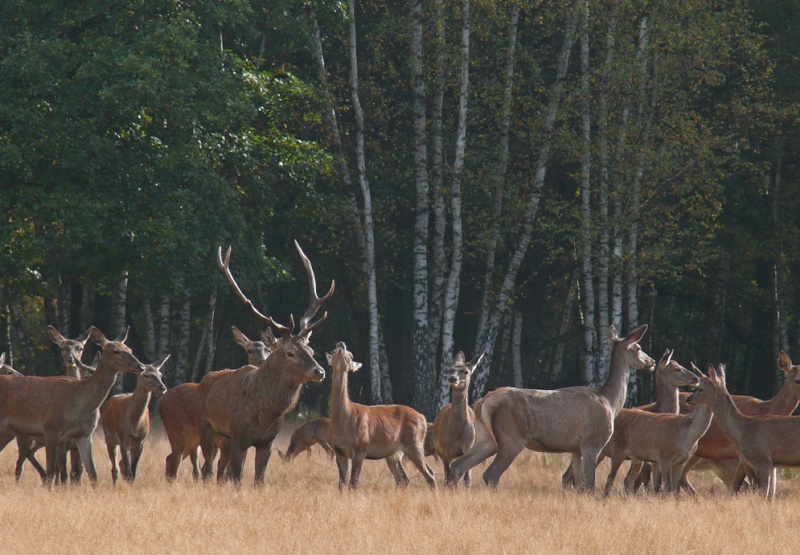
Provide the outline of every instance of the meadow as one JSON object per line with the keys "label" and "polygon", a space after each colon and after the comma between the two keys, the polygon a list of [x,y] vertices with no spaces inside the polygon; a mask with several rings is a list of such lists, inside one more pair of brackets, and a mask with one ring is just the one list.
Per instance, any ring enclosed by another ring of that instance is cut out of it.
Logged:
{"label": "meadow", "polygon": [[[800,505],[800,488],[790,472],[780,472],[777,500],[770,503],[752,494],[733,497],[709,474],[691,474],[700,497],[624,496],[620,476],[610,497],[561,491],[560,477],[568,457],[524,452],[502,478],[498,492],[485,487],[479,477],[485,466],[476,467],[471,490],[431,491],[410,463],[406,465],[412,484],[398,491],[383,461],[366,461],[358,491],[339,493],[336,467],[318,446],[287,464],[274,453],[267,470],[265,487],[252,486],[252,453],[247,462],[244,486],[193,483],[188,462],[184,460],[176,484],[166,483],[163,464],[169,448],[159,422],[154,422],[153,432],[146,445],[135,484],[121,483],[113,488],[102,432],[95,436],[95,461],[100,479],[97,489],[89,485],[43,488],[34,469],[26,465],[22,480],[16,485],[13,472],[16,448],[12,442],[0,455],[0,553],[232,553],[248,551],[266,553],[783,553],[796,550],[796,519]],[[604,462],[597,471],[598,484],[603,484],[609,468]],[[287,425],[277,444],[285,450],[291,427]],[[430,459],[440,485],[443,480],[440,464]],[[44,463],[43,449],[37,456]]]}

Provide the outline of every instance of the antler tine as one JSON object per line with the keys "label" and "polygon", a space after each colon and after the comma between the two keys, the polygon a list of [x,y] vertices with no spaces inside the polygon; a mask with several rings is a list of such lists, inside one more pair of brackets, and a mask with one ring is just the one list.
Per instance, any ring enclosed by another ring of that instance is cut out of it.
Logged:
{"label": "antler tine", "polygon": [[218,264],[229,285],[238,299],[248,308],[253,315],[261,321],[274,329],[278,332],[285,332],[290,329],[275,321],[269,316],[263,314],[255,308],[252,302],[244,294],[238,285],[231,272],[229,266],[232,249],[229,246],[223,261],[222,249],[221,245],[218,249]]}
{"label": "antler tine", "polygon": [[308,278],[309,288],[310,304],[299,323],[299,330],[298,335],[308,335],[322,324],[327,317],[327,314],[311,325],[310,322],[319,310],[333,295],[335,288],[335,281],[332,280],[330,288],[327,294],[320,298],[317,293],[315,275],[310,260],[305,254],[297,241],[295,240],[295,246],[303,262]]}

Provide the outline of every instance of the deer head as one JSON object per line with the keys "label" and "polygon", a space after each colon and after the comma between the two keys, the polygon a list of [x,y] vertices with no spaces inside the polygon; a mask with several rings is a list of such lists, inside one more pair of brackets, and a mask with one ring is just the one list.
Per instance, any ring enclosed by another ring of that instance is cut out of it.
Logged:
{"label": "deer head", "polygon": [[171,357],[168,353],[166,356],[159,360],[150,364],[145,365],[144,369],[139,375],[138,380],[145,390],[152,393],[161,394],[166,393],[167,389],[166,385],[163,383],[161,369],[165,362]]}
{"label": "deer head", "polygon": [[609,329],[608,338],[609,343],[613,353],[615,345],[618,344],[625,349],[625,354],[627,367],[639,370],[643,369],[649,371],[653,371],[655,366],[655,361],[640,348],[639,342],[649,327],[645,324],[630,333],[624,338],[619,338],[615,326],[611,325]]}
{"label": "deer head", "polygon": [[0,353],[0,375],[21,376],[23,375],[17,371],[9,365],[5,364],[6,353]]}
{"label": "deer head", "polygon": [[100,361],[107,360],[112,370],[117,372],[124,371],[138,374],[144,371],[145,367],[133,354],[130,348],[124,343],[127,338],[129,328],[115,340],[108,340],[100,330],[93,326],[90,330],[93,342],[99,346],[103,351]]}
{"label": "deer head", "polygon": [[86,344],[91,334],[91,328],[87,330],[81,336],[76,339],[69,339],[64,337],[52,326],[48,326],[47,329],[52,341],[58,346],[66,367],[66,373],[74,377],[78,377],[79,372],[78,370],[77,361],[80,361]]}
{"label": "deer head", "polygon": [[675,350],[666,349],[655,369],[656,379],[665,382],[674,387],[695,386],[699,383],[699,377],[672,359]]}
{"label": "deer head", "polygon": [[353,360],[353,354],[348,351],[344,342],[338,342],[336,347],[332,353],[326,353],[326,358],[334,373],[339,374],[358,371],[362,366],[362,364]]}
{"label": "deer head", "polygon": [[800,396],[800,365],[793,365],[791,359],[784,351],[780,351],[778,362],[780,368],[786,376],[786,380],[791,382],[795,387],[793,388],[797,396]]}
{"label": "deer head", "polygon": [[715,371],[713,365],[709,365],[709,374],[706,376],[692,363],[693,370],[700,375],[700,383],[695,390],[687,399],[687,404],[694,405],[713,405],[719,397],[727,395],[725,368],[723,364],[719,364]]}
{"label": "deer head", "polygon": [[259,366],[274,349],[276,340],[269,330],[262,332],[261,337],[261,341],[249,339],[244,333],[234,326],[232,326],[232,332],[236,342],[244,348],[248,355],[248,364]]}
{"label": "deer head", "polygon": [[[271,317],[260,312],[244,294],[236,282],[230,270],[231,247],[230,246],[223,258],[221,246],[218,251],[218,265],[235,295],[249,310],[257,318],[281,336],[273,341],[273,349],[266,359],[299,382],[311,381],[318,382],[325,378],[324,369],[313,359],[313,352],[308,342],[312,332],[320,327],[327,318],[327,311],[316,321],[311,322],[321,307],[332,297],[335,287],[333,280],[327,294],[320,298],[317,293],[315,277],[311,263],[295,240],[295,246],[303,262],[307,275],[309,286],[310,304],[300,320],[298,333],[294,333],[294,317],[290,314],[290,322],[288,326],[279,323]],[[261,335],[263,340],[268,336]]]}
{"label": "deer head", "polygon": [[465,362],[465,357],[463,352],[459,351],[456,355],[452,365],[446,372],[447,380],[452,389],[461,391],[469,387],[470,379],[474,371],[480,363],[485,354],[485,350],[469,362]]}

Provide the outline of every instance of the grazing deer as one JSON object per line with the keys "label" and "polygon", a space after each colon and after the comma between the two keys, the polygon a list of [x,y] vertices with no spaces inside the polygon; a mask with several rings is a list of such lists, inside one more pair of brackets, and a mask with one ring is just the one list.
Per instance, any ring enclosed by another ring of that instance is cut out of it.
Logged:
{"label": "grazing deer", "polygon": [[134,482],[139,461],[145,441],[150,431],[150,418],[148,407],[152,393],[164,393],[167,389],[162,380],[161,368],[170,355],[169,354],[161,360],[145,366],[144,370],[138,375],[136,388],[132,393],[115,395],[108,400],[102,418],[102,425],[111,466],[112,481],[115,486],[119,475],[116,459],[118,448],[121,452],[122,477],[130,483]]}
{"label": "grazing deer", "polygon": [[[736,469],[739,463],[739,453],[733,441],[725,434],[718,419],[715,418],[705,435],[699,440],[697,450],[684,469],[681,487],[690,491],[694,490],[688,480],[688,472],[700,461],[710,464],[711,468],[733,492],[737,492],[744,478],[736,475]],[[750,396],[732,395],[733,401],[739,411],[748,416],[779,415],[791,415],[800,403],[800,366],[792,364],[791,358],[781,350],[778,359],[778,364],[786,378],[781,390],[770,400],[761,400]],[[682,394],[681,412],[691,411],[692,407],[684,403],[689,394]]]}
{"label": "grazing deer", "polygon": [[[656,388],[656,402],[636,408],[639,410],[654,413],[662,413],[677,414],[679,410],[679,387],[688,386],[696,386],[699,380],[695,374],[681,365],[673,359],[674,350],[667,349],[664,353],[656,366],[654,373]],[[619,421],[619,413],[614,425],[614,433],[598,459],[598,463],[608,455],[607,448],[614,442],[624,441],[627,434],[624,421]],[[625,488],[628,492],[636,479],[636,484],[633,489],[634,493],[638,488],[641,480],[632,473],[635,467],[637,472],[641,465],[632,461],[631,469],[625,479]],[[574,485],[571,465],[569,466],[562,477],[562,481],[565,486]],[[659,483],[659,475],[656,471],[656,482]],[[646,473],[642,468],[642,479]]]}
{"label": "grazing deer", "polygon": [[[611,459],[611,467],[605,487],[605,496],[610,493],[617,471],[626,458],[631,458],[630,477],[636,476],[644,461],[658,464],[666,491],[678,494],[680,485],[680,479],[684,466],[696,449],[698,440],[708,429],[713,415],[710,407],[702,407],[687,415],[649,412],[636,409],[621,409],[615,420],[615,431],[602,453]],[[626,479],[626,490],[630,482]]]}
{"label": "grazing deer", "polygon": [[[198,461],[198,451],[200,447],[201,425],[204,417],[205,399],[198,383],[187,382],[171,389],[160,398],[157,405],[172,450],[166,459],[166,478],[171,481],[176,478],[180,462],[188,456],[191,460],[193,479],[198,480],[202,474]],[[276,340],[269,330],[262,332],[261,341],[251,340],[233,325],[232,332],[237,343],[243,347],[248,355],[248,365],[256,367],[260,366],[274,347]],[[221,437],[216,439],[221,451],[220,462],[218,468],[218,479],[226,468],[229,458],[229,446],[227,438]],[[215,443],[209,452],[203,452],[205,461],[202,472],[203,478],[208,479],[213,471],[213,463],[217,448]]]}
{"label": "grazing deer", "polygon": [[350,401],[348,390],[348,374],[359,369],[362,364],[355,361],[343,342],[339,342],[333,353],[325,354],[333,372],[331,393],[329,442],[334,450],[339,473],[339,486],[342,490],[348,483],[347,478],[349,461],[353,460],[349,483],[351,489],[357,488],[363,461],[385,459],[398,486],[406,486],[409,480],[402,466],[402,457],[407,456],[419,470],[431,488],[436,488],[434,474],[424,461],[424,444],[427,431],[427,422],[424,416],[410,407],[399,405],[366,406]]}
{"label": "grazing deer", "polygon": [[66,377],[0,376],[0,430],[8,428],[17,434],[44,435],[47,460],[45,482],[51,484],[57,468],[57,449],[73,439],[77,445],[83,462],[92,484],[96,484],[97,477],[92,457],[92,435],[98,423],[100,406],[113,386],[119,372],[140,373],[145,367],[124,343],[128,333],[114,341],[108,340],[100,330],[91,327],[91,339],[103,349],[95,374],[85,380],[78,380]]}
{"label": "grazing deer", "polygon": [[330,426],[330,419],[326,417],[321,417],[306,422],[294,430],[291,437],[289,446],[285,454],[279,450],[278,453],[282,460],[286,462],[291,462],[296,456],[305,451],[311,454],[311,447],[318,444],[322,447],[332,460],[334,459],[334,451],[328,443],[328,438]]}
{"label": "grazing deer", "polygon": [[230,461],[227,472],[237,486],[241,481],[245,453],[249,447],[255,447],[255,483],[260,486],[264,481],[264,475],[271,453],[272,444],[282,426],[285,414],[296,406],[302,386],[309,382],[319,382],[326,376],[323,368],[314,360],[309,341],[309,336],[327,320],[327,311],[317,321],[311,322],[319,310],[333,295],[335,285],[333,281],[328,293],[322,297],[317,296],[315,276],[310,262],[295,240],[295,245],[305,267],[309,283],[310,305],[300,320],[298,333],[293,333],[294,319],[290,316],[290,326],[285,326],[258,311],[240,289],[229,268],[231,248],[223,259],[221,246],[218,253],[218,264],[234,293],[253,315],[281,335],[275,342],[274,348],[267,358],[258,368],[248,367],[237,370],[225,370],[209,374],[201,381],[199,388],[205,400],[205,410],[202,423],[201,446],[204,451],[210,451],[217,436],[230,438]]}
{"label": "grazing deer", "polygon": [[[451,403],[444,407],[435,418],[431,431],[437,456],[441,459],[443,463],[446,485],[454,486],[458,484],[451,482],[451,462],[463,454],[474,444],[475,438],[474,414],[468,403],[468,395],[471,376],[485,354],[483,352],[471,361],[465,362],[464,352],[458,352],[452,365],[447,372],[447,379],[451,389]],[[469,487],[471,483],[471,470],[467,470],[464,476],[464,486]]]}
{"label": "grazing deer", "polygon": [[595,468],[599,454],[613,433],[615,416],[623,406],[627,393],[630,368],[652,370],[656,362],[642,350],[638,343],[648,328],[645,324],[624,338],[618,338],[615,326],[610,327],[608,337],[611,348],[611,363],[608,380],[603,386],[596,388],[581,386],[550,390],[521,389],[506,387],[490,392],[478,401],[474,407],[476,423],[476,440],[474,446],[451,464],[451,479],[457,483],[466,472],[493,454],[497,454],[483,475],[484,483],[497,488],[500,477],[524,448],[544,452],[563,452],[572,453],[573,474],[579,475],[578,488],[593,492],[595,481]]}
{"label": "grazing deer", "polygon": [[[715,372],[713,366],[709,367],[709,375],[702,378],[700,384],[687,400],[688,405],[711,406],[717,422],[738,449],[740,461],[740,467],[744,466],[754,471],[756,486],[761,494],[774,499],[777,482],[776,467],[800,467],[800,417],[777,415],[747,416],[740,411],[727,389],[724,365],[720,364]],[[743,478],[743,468],[739,472]],[[800,382],[800,378],[794,377],[796,381]]]}

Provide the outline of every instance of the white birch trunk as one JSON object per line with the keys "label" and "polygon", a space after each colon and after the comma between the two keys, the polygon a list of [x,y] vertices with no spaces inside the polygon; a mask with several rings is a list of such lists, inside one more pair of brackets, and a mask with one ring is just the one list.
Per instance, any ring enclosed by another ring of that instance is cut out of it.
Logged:
{"label": "white birch trunk", "polygon": [[590,180],[591,172],[591,99],[589,75],[589,2],[585,0],[582,11],[581,58],[582,125],[583,129],[583,147],[581,159],[582,234],[582,254],[584,317],[584,342],[585,351],[583,372],[585,383],[593,387],[597,385],[596,374],[596,335],[595,300],[593,280],[592,255],[592,235],[591,184]]}
{"label": "white birch trunk", "polygon": [[[126,310],[128,282],[128,272],[124,271],[122,275],[122,279],[117,283],[112,294],[111,313],[111,336],[116,338],[125,332],[126,328]],[[122,393],[123,389],[123,378],[124,374],[120,373],[117,378],[112,390],[112,395]]]}
{"label": "white birch trunk", "polygon": [[427,170],[425,81],[423,71],[423,37],[422,0],[410,0],[410,8],[412,25],[411,34],[411,57],[413,97],[414,156],[416,199],[413,258],[413,313],[412,366],[414,374],[414,385],[413,396],[415,408],[427,416],[432,416],[433,408],[432,398],[435,369],[431,359],[428,321],[429,317],[428,284],[429,277],[427,251],[429,229],[429,186]]}
{"label": "white birch trunk", "polygon": [[154,361],[157,359],[156,354],[157,353],[156,344],[155,325],[153,320],[153,316],[151,304],[149,300],[144,300],[142,307],[138,314],[137,321],[137,328],[140,332],[140,336],[142,341],[145,357],[147,361]]}
{"label": "white birch trunk", "polygon": [[521,310],[513,309],[513,325],[511,351],[513,379],[513,386],[517,388],[523,388],[522,360],[521,355],[522,328],[523,318]]}
{"label": "white birch trunk", "polygon": [[[572,276],[565,304],[559,331],[559,334],[562,338],[568,331],[572,316],[573,309],[578,292],[580,281],[580,270],[576,268]],[[551,378],[552,384],[558,384],[562,377],[562,368],[565,345],[564,341],[560,341],[556,347]]]}
{"label": "white birch trunk", "polygon": [[[774,316],[773,347],[773,360],[777,360],[778,355],[781,350],[789,352],[788,331],[784,297],[785,285],[785,269],[783,259],[783,244],[781,231],[780,200],[782,173],[782,164],[783,146],[779,129],[776,141],[775,177],[772,181],[771,196],[772,228],[776,231],[774,240],[773,283],[773,312]],[[782,371],[776,367],[774,385],[775,393],[782,387],[785,377]]]}
{"label": "white birch trunk", "polygon": [[489,238],[485,259],[485,266],[479,313],[479,320],[474,351],[478,354],[480,347],[479,342],[485,331],[489,314],[493,288],[496,252],[500,234],[500,219],[502,212],[509,155],[509,138],[513,97],[515,58],[519,12],[519,1],[515,0],[512,4],[508,34],[508,47],[506,52],[503,100],[500,111],[500,135],[498,161],[497,168],[493,175],[495,182]]}
{"label": "white birch trunk", "polygon": [[177,313],[177,322],[174,354],[175,358],[174,369],[172,377],[172,386],[177,385],[187,381],[191,323],[191,293],[189,289],[184,287],[181,292]]}
{"label": "white birch trunk", "polygon": [[537,163],[537,167],[530,195],[527,201],[523,224],[517,244],[508,265],[503,281],[487,322],[487,326],[479,342],[481,350],[486,352],[485,357],[477,373],[474,391],[476,398],[483,395],[491,365],[492,353],[501,317],[507,306],[516,282],[517,273],[529,246],[550,156],[552,141],[553,129],[560,105],[564,82],[574,38],[579,11],[573,8],[567,23],[559,58],[556,79],[552,87],[549,104],[542,132],[542,144]]}
{"label": "white birch trunk", "polygon": [[[157,358],[161,358],[170,352],[170,297],[164,294],[160,300],[158,316],[157,343]],[[164,364],[171,366],[172,359]]]}
{"label": "white birch trunk", "polygon": [[445,372],[453,360],[453,338],[455,318],[459,300],[461,271],[463,259],[463,235],[461,205],[461,185],[466,146],[466,135],[468,104],[469,80],[470,11],[470,0],[462,0],[462,30],[460,76],[459,112],[451,188],[452,248],[452,258],[445,291],[442,331],[442,356],[440,366],[439,394],[436,405],[439,409],[445,405],[449,392],[449,387],[445,379]]}

